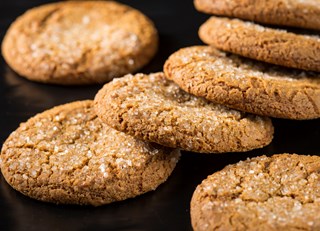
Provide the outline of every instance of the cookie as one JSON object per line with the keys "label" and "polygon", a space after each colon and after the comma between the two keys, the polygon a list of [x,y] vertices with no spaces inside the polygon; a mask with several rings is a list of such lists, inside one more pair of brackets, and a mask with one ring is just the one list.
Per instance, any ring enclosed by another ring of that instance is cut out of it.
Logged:
{"label": "cookie", "polygon": [[224,16],[234,17],[257,22],[276,25],[297,27],[320,30],[320,4],[319,0],[310,0],[306,1],[296,0],[243,0],[227,0],[229,1],[221,0],[195,0],[194,2],[196,9],[202,12]]}
{"label": "cookie", "polygon": [[11,134],[4,144],[1,153],[1,170],[5,179],[13,188],[30,197],[41,201],[70,204],[86,204],[96,206],[127,199],[155,189],[168,178],[175,166],[180,154],[179,150],[162,147],[158,145],[141,141],[123,133],[115,130],[103,124],[94,112],[92,101],[78,101],[53,108],[35,116],[26,122],[21,124],[17,130]]}
{"label": "cookie", "polygon": [[263,156],[250,159],[226,167],[220,171],[211,175],[196,188],[191,201],[191,215],[192,225],[194,230],[247,230],[320,230],[320,192],[319,188],[320,176],[320,156],[313,156],[289,154],[281,154],[270,157]]}
{"label": "cookie", "polygon": [[96,112],[101,119],[110,126],[116,129],[137,137],[143,140],[158,143],[165,146],[196,152],[210,153],[233,152],[240,152],[263,147],[270,143],[273,137],[273,127],[270,119],[240,112],[228,108],[189,94],[180,89],[175,83],[166,79],[163,73],[156,73],[148,75],[141,74],[133,75],[128,75],[122,78],[116,79],[104,86],[98,93],[95,98],[95,106]]}
{"label": "cookie", "polygon": [[53,3],[31,9],[17,19],[10,27],[6,34],[2,44],[2,53],[7,63],[19,74],[30,80],[46,83],[69,85],[103,83],[112,79],[137,70],[149,62],[156,52],[158,43],[158,37],[157,32],[152,22],[140,12],[128,6],[111,1],[91,1],[86,2],[66,1],[67,2]]}
{"label": "cookie", "polygon": [[303,119],[314,119],[320,117],[320,75],[312,72],[307,72],[290,69],[244,58],[233,54],[223,52],[208,46],[195,46],[182,49],[172,54],[166,62],[164,68],[165,73],[168,78],[174,81],[184,90],[199,97],[203,97],[211,101],[226,105],[229,107],[243,111],[265,116],[281,118],[302,120]]}
{"label": "cookie", "polygon": [[272,29],[249,22],[245,22],[237,19],[232,19],[224,18],[212,17],[199,28],[199,35],[203,42],[214,46],[225,51],[234,53],[257,60],[288,67],[312,71],[320,71],[320,37],[318,36],[300,35],[288,32],[284,30]]}

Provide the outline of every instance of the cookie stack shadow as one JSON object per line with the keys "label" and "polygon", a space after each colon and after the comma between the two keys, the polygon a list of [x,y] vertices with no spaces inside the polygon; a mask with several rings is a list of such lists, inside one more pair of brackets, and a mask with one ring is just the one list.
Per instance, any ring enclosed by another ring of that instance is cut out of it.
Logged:
{"label": "cookie stack shadow", "polygon": [[[92,101],[81,101],[59,106],[37,115],[21,125],[6,141],[1,152],[1,170],[7,182],[20,192],[38,200],[61,203],[101,205],[133,197],[154,189],[168,178],[177,163],[181,150],[202,153],[217,153],[244,152],[264,147],[272,142],[274,130],[270,117],[299,120],[320,118],[320,56],[320,39],[315,36],[300,35],[235,19],[212,16],[199,30],[200,38],[210,46],[196,46],[180,49],[169,57],[164,65],[163,72],[148,74],[129,74],[105,84]],[[270,157],[262,156],[231,165],[207,178],[197,188],[191,201],[191,217],[194,230],[253,230],[257,227],[278,228],[299,227],[320,228],[320,192],[317,188],[320,177],[320,157],[291,154],[281,154]],[[217,10],[218,6],[229,6],[225,3],[214,5],[214,1],[196,0],[195,4],[199,10],[224,16],[238,16],[227,14],[229,8]],[[304,21],[289,24],[320,30],[320,26]],[[238,1],[230,1],[236,4],[245,9]],[[271,20],[262,23],[278,23]],[[248,20],[261,19],[257,16]],[[287,20],[280,20],[283,26]]]}

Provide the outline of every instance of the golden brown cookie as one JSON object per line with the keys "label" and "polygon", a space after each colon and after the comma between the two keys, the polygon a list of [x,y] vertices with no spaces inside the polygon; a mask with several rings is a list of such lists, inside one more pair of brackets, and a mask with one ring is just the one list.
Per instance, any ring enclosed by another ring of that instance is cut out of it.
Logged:
{"label": "golden brown cookie", "polygon": [[284,30],[272,29],[249,22],[242,21],[237,19],[220,18],[216,17],[212,17],[199,28],[199,37],[206,43],[214,46],[220,49],[254,59],[293,68],[297,68],[312,71],[320,71],[320,37],[316,36],[300,35],[288,32]]}
{"label": "golden brown cookie", "polygon": [[299,27],[320,30],[320,0],[308,0],[304,1],[298,0],[227,0],[194,0],[194,2],[196,9],[202,12],[224,16],[234,17],[257,22],[285,26]]}
{"label": "golden brown cookie", "polygon": [[235,109],[265,116],[292,119],[312,119],[320,117],[320,75],[316,73],[299,71],[243,58],[239,56],[223,52],[208,46],[193,46],[195,47],[184,48],[172,54],[166,62],[164,68],[165,73],[168,78],[174,81],[184,90],[199,97],[203,97],[211,101],[223,104]]}
{"label": "golden brown cookie", "polygon": [[4,144],[1,153],[1,171],[7,182],[18,191],[32,198],[43,201],[56,203],[101,205],[130,198],[155,189],[166,180],[173,170],[178,160],[180,154],[179,150],[162,147],[158,145],[144,142],[104,125],[95,114],[92,101],[78,101],[53,108],[35,116],[26,122],[21,124],[19,128],[11,134]]}
{"label": "golden brown cookie", "polygon": [[158,40],[157,32],[152,22],[140,12],[128,6],[111,1],[91,1],[86,2],[66,1],[67,2],[53,3],[31,9],[21,16],[12,24],[7,33],[2,44],[2,53],[8,64],[17,72],[30,80],[47,83],[69,85],[101,83],[108,81],[114,77],[118,77],[124,74],[134,72],[151,60],[157,50]]}
{"label": "golden brown cookie", "polygon": [[111,127],[137,137],[143,140],[159,143],[165,146],[179,148],[189,151],[209,153],[236,152],[246,151],[265,146],[270,143],[273,137],[273,127],[270,119],[240,112],[228,108],[189,94],[180,89],[175,83],[166,79],[163,73],[154,73],[156,74],[144,75],[145,74],[129,75],[115,80],[105,85],[98,93],[95,98],[95,106],[98,116]]}
{"label": "golden brown cookie", "polygon": [[320,179],[320,156],[313,156],[289,154],[281,154],[270,157],[263,156],[250,159],[226,167],[220,171],[211,175],[196,188],[191,201],[191,218],[194,231],[207,230],[229,230],[246,231],[257,230],[261,231],[282,230],[320,230],[320,191],[319,187]]}

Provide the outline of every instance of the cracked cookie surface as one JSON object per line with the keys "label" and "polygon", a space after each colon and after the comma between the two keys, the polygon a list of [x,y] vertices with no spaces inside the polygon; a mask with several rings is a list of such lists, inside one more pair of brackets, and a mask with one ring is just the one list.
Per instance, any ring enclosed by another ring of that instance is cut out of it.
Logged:
{"label": "cracked cookie surface", "polygon": [[94,112],[93,102],[88,100],[75,102],[55,107],[33,117],[26,122],[21,124],[19,128],[11,134],[4,144],[1,153],[1,170],[4,177],[9,184],[18,191],[32,198],[43,201],[56,203],[101,205],[130,198],[155,189],[168,178],[175,166],[180,156],[179,150],[163,147],[159,145],[141,141],[103,124]]}
{"label": "cracked cookie surface", "polygon": [[197,10],[210,14],[233,17],[268,24],[306,28],[320,30],[320,0],[314,0],[303,1],[299,0],[227,0],[195,0],[194,3]]}
{"label": "cracked cookie surface", "polygon": [[116,129],[137,137],[144,140],[158,143],[170,147],[175,147],[190,151],[210,153],[233,152],[247,151],[265,146],[270,143],[273,137],[273,126],[269,118],[243,113],[192,95],[182,90],[173,82],[166,79],[163,73],[155,73],[148,75],[141,74],[133,75],[127,75],[121,78],[115,79],[111,82],[105,85],[98,93],[95,98],[95,104],[96,112],[101,119],[110,126]]}
{"label": "cracked cookie surface", "polygon": [[220,49],[257,60],[293,68],[296,68],[311,71],[316,71],[320,72],[320,37],[318,36],[300,35],[288,32],[284,30],[272,29],[249,22],[242,21],[237,19],[219,18],[213,16],[200,27],[199,32],[200,38],[206,43],[214,46]]}
{"label": "cracked cookie surface", "polygon": [[263,156],[250,159],[226,167],[220,171],[211,175],[196,188],[191,201],[191,219],[194,230],[282,230],[320,230],[320,156],[311,156],[291,154],[281,154],[270,157]]}
{"label": "cracked cookie surface", "polygon": [[195,46],[193,47],[183,48],[171,55],[165,64],[164,69],[166,76],[177,83],[181,88],[190,93],[207,99],[214,102],[220,103],[239,110],[261,115],[281,118],[294,119],[312,119],[320,117],[320,74],[316,73],[289,69],[244,58],[228,53],[223,52],[208,46]]}
{"label": "cracked cookie surface", "polygon": [[67,2],[53,3],[31,9],[17,19],[10,27],[2,43],[2,52],[6,61],[16,72],[30,80],[55,84],[69,85],[103,83],[111,79],[137,70],[151,60],[157,50],[158,42],[157,32],[152,22],[140,12],[128,6],[111,1],[81,2],[69,1]]}

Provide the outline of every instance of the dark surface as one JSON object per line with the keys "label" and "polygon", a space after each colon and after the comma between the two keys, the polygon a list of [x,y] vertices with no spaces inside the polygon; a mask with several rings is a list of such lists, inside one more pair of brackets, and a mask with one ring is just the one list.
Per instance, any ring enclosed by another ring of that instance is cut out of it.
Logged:
{"label": "dark surface", "polygon": [[[306,121],[296,121],[274,120],[275,130],[275,137],[273,143],[266,148],[245,153],[231,153],[220,155],[210,155],[191,153],[184,153],[176,169],[166,183],[160,186],[157,190],[127,201],[115,203],[97,208],[93,207],[56,205],[35,201],[24,196],[12,189],[0,174],[0,230],[122,230],[191,230],[189,214],[189,205],[192,194],[195,188],[204,178],[228,164],[234,163],[249,157],[265,154],[269,155],[277,153],[319,154],[320,144],[319,126],[320,120]],[[56,105],[82,99],[92,99],[101,85],[81,87],[64,87],[34,83],[20,77],[9,68],[1,57],[0,62],[0,108],[0,139],[1,145],[12,131],[16,129],[20,123],[37,113]],[[140,0],[122,1],[140,10],[149,16],[155,23],[160,35],[160,49],[154,60],[141,71],[146,73],[160,71],[164,62],[169,55],[178,49],[185,46],[201,44],[197,34],[198,27],[208,16],[196,12],[191,0],[158,0],[154,1]],[[46,2],[38,0],[0,0],[0,35],[1,41],[10,23],[19,15],[28,9]]]}

